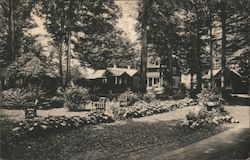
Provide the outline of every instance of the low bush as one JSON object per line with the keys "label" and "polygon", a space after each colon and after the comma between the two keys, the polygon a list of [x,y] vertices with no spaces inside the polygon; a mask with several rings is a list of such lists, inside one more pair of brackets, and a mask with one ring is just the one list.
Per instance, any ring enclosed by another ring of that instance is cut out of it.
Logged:
{"label": "low bush", "polygon": [[22,109],[24,106],[26,101],[27,102],[31,102],[36,100],[34,99],[40,99],[38,98],[42,96],[46,93],[44,91],[38,88],[33,88],[29,89],[23,88],[13,88],[1,92],[0,97],[1,107],[9,108],[14,109]]}
{"label": "low bush", "polygon": [[38,101],[38,105],[39,109],[47,109],[58,108],[63,107],[65,99],[63,97],[53,96],[55,97],[47,98],[40,98]]}
{"label": "low bush", "polygon": [[217,105],[221,105],[222,97],[220,92],[211,90],[201,90],[203,91],[199,94],[198,95],[198,100],[202,105],[206,105],[209,102],[213,102],[219,104]]}
{"label": "low bush", "polygon": [[118,101],[123,102],[124,100],[127,104],[127,106],[129,106],[133,105],[137,100],[138,102],[139,96],[138,94],[131,91],[125,91],[125,92],[119,95],[118,100]]}
{"label": "low bush", "polygon": [[162,101],[154,99],[153,99],[149,102],[148,102],[144,100],[139,100],[129,107],[113,107],[112,110],[115,119],[120,120],[133,118],[137,118],[151,115],[156,114],[158,114],[170,111],[188,106],[196,105],[197,103],[191,99],[186,98],[186,99],[179,100],[178,102],[172,101]]}
{"label": "low bush", "polygon": [[184,105],[179,105],[173,102],[164,101],[154,100],[150,102],[148,102],[141,100],[142,101],[137,101],[134,105],[128,108],[126,108],[126,111],[123,111],[119,113],[124,113],[122,117],[120,114],[120,117],[129,118],[136,118],[148,116],[155,114],[158,114],[167,112],[180,108],[184,107]]}
{"label": "low bush", "polygon": [[115,120],[126,120],[126,117],[124,116],[126,113],[127,112],[127,108],[122,107],[122,109],[119,105],[119,107],[112,107],[112,111],[111,112],[113,113],[111,113],[113,116]]}
{"label": "low bush", "polygon": [[65,90],[64,95],[66,100],[66,104],[70,112],[71,111],[78,111],[80,107],[80,105],[86,105],[90,98],[89,94],[89,90],[86,88],[81,87],[73,84],[72,84]]}
{"label": "low bush", "polygon": [[93,112],[89,114],[88,117],[93,118],[96,120],[96,123],[111,123],[115,122],[114,118],[102,112]]}
{"label": "low bush", "polygon": [[12,135],[16,137],[43,136],[48,134],[61,132],[67,130],[74,129],[88,125],[93,124],[106,123],[110,123],[114,122],[114,119],[110,116],[103,113],[100,113],[94,112],[85,117],[76,116],[72,117],[60,116],[50,116],[46,117],[43,119],[28,119],[24,121],[17,123],[13,129],[12,130]]}
{"label": "low bush", "polygon": [[147,93],[143,95],[142,99],[147,102],[149,103],[150,102],[156,100],[156,95],[151,93]]}
{"label": "low bush", "polygon": [[190,112],[186,115],[186,119],[180,124],[183,126],[185,126],[193,129],[201,127],[210,127],[217,126],[222,123],[226,122],[231,123],[239,123],[239,121],[234,119],[233,118],[229,113],[225,111],[217,110],[207,111],[207,109],[203,107],[202,109],[201,109],[197,112]]}

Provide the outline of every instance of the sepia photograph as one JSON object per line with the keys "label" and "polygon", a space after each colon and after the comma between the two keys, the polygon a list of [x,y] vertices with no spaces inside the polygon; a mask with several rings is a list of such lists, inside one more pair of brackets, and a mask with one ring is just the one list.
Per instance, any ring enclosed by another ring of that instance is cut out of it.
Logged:
{"label": "sepia photograph", "polygon": [[0,0],[0,160],[250,160],[250,7],[250,0]]}

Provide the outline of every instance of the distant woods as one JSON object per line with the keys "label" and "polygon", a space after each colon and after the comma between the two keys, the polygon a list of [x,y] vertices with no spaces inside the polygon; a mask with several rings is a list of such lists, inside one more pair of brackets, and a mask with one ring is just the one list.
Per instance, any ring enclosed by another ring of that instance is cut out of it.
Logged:
{"label": "distant woods", "polygon": [[[129,40],[122,36],[122,31],[115,27],[117,20],[121,15],[120,9],[113,0],[96,1],[88,0],[84,1],[76,0],[45,0],[41,1],[25,0],[4,0],[0,2],[1,26],[1,31],[0,36],[2,37],[0,41],[1,62],[10,64],[6,66],[13,66],[14,63],[18,63],[20,58],[21,57],[25,56],[25,60],[29,61],[35,57],[36,57],[42,62],[44,67],[51,68],[46,71],[55,71],[59,77],[61,85],[67,85],[71,78],[72,64],[72,58],[76,59],[80,62],[82,66],[90,66],[93,68],[98,69],[110,66],[116,63],[124,67],[128,65],[134,66],[135,65],[133,44],[130,44]],[[35,23],[32,14],[43,19],[45,28],[52,40],[48,44],[51,49],[45,57],[44,53],[44,48],[49,46],[41,46],[39,42],[29,31],[35,27]],[[20,62],[18,68],[24,67]],[[7,65],[1,64],[1,68]]]}
{"label": "distant woods", "polygon": [[[145,48],[149,45],[154,47],[155,52],[162,60],[162,64],[168,67],[167,74],[171,76],[171,59],[172,55],[178,56],[180,58],[184,71],[182,72],[191,74],[191,83],[197,83],[197,91],[200,92],[202,87],[202,76],[208,73],[208,70],[210,70],[222,68],[222,74],[224,74],[225,68],[229,66],[231,68],[236,70],[244,76],[242,77],[248,78],[249,72],[246,70],[249,70],[247,63],[249,55],[249,45],[247,42],[247,35],[249,35],[249,28],[248,17],[250,9],[250,2],[247,0],[241,0],[237,1],[231,0],[174,0],[139,0],[139,6],[138,29],[142,34],[141,38],[143,46],[142,58],[147,55]],[[147,20],[145,21],[144,13],[147,13]],[[147,33],[145,36],[145,28],[147,28]],[[196,82],[193,81],[196,74]],[[147,3],[147,8],[145,8],[145,3]],[[144,27],[146,23],[148,27]],[[146,43],[145,38],[147,38],[147,43]]]}
{"label": "distant woods", "polygon": [[[96,69],[104,68],[113,64],[117,64],[123,67],[128,65],[136,67],[141,64],[142,76],[145,82],[146,64],[147,56],[151,54],[148,50],[148,45],[153,46],[154,53],[161,58],[162,64],[168,67],[167,73],[171,76],[171,58],[173,55],[179,58],[183,67],[183,73],[189,73],[192,77],[196,75],[197,79],[197,90],[200,91],[202,83],[202,76],[210,70],[222,67],[222,72],[227,65],[238,71],[247,79],[249,75],[248,61],[249,53],[249,22],[250,0],[244,0],[170,0],[138,0],[139,5],[138,9],[139,13],[137,31],[142,33],[140,39],[143,45],[141,52],[137,52],[127,38],[122,35],[122,31],[116,28],[117,21],[121,15],[120,9],[116,4],[114,0],[40,0],[2,0],[0,3],[0,54],[1,68],[5,68],[13,77],[17,77],[21,74],[27,76],[42,75],[53,75],[59,78],[61,85],[67,85],[74,73],[72,67],[73,59],[77,59],[82,66],[90,66]],[[32,15],[36,15],[43,19],[45,28],[51,39],[47,46],[42,46],[33,34],[28,31],[37,26],[33,19]],[[37,74],[31,73],[27,68],[27,64],[36,65],[36,70]],[[48,47],[52,48],[45,54],[44,47]],[[137,57],[141,57],[141,62],[137,62],[140,58]]]}

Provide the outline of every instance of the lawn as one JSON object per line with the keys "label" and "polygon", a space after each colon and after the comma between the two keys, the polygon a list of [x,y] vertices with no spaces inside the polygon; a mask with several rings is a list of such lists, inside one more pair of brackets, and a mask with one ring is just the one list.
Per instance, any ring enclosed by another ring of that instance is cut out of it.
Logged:
{"label": "lawn", "polygon": [[[68,131],[54,135],[49,135],[45,137],[40,137],[32,138],[16,142],[12,140],[1,139],[2,143],[1,146],[2,150],[1,157],[7,159],[82,159],[86,160],[99,159],[149,159],[151,157],[164,151],[168,151],[176,149],[200,140],[223,131],[227,128],[225,127],[218,127],[210,129],[185,130],[177,125],[178,121],[165,121],[152,123],[128,121],[122,121],[111,124],[105,124],[94,126],[89,126],[76,130]],[[7,128],[12,125],[10,123],[5,123],[4,127]],[[5,136],[1,136],[2,139]]]}

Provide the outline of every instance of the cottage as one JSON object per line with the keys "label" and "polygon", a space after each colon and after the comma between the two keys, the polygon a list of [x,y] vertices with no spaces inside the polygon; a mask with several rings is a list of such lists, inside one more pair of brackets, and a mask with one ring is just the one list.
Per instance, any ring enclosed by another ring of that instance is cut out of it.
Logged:
{"label": "cottage", "polygon": [[128,66],[127,68],[118,68],[115,64],[113,67],[109,67],[105,69],[100,70],[92,71],[89,70],[88,72],[84,71],[81,77],[83,79],[81,83],[86,85],[84,86],[97,86],[101,87],[104,91],[108,91],[121,92],[125,90],[130,89],[134,90],[137,89],[139,76],[138,70],[134,69],[132,69]]}
{"label": "cottage", "polygon": [[[226,68],[225,73],[226,77],[225,78],[224,84],[226,89],[231,91],[233,93],[248,93],[248,86],[249,88],[247,81],[245,81],[243,77],[235,70],[234,69]],[[221,78],[222,74],[221,73],[221,69],[216,69],[218,70],[213,70],[213,80],[212,84],[213,88],[221,88]],[[205,83],[207,83],[207,85],[211,85],[210,82],[210,72],[209,70],[208,74],[203,77]]]}
{"label": "cottage", "polygon": [[155,58],[153,59],[149,58],[147,64],[147,74],[146,72],[147,80],[147,90],[148,92],[152,92],[159,93],[157,94],[163,93],[164,89],[163,83],[164,85],[164,79],[162,70],[160,60],[160,58]]}
{"label": "cottage", "polygon": [[[174,93],[179,90],[181,82],[181,65],[179,60],[178,57],[174,56],[172,56],[172,61],[171,70],[169,69],[169,65],[165,65],[161,64],[161,59],[157,57],[152,58],[148,58],[147,69],[147,91],[149,92],[153,92],[157,94],[161,94],[164,92],[164,88],[171,85],[172,89],[174,92]],[[170,81],[171,78],[171,83]]]}

